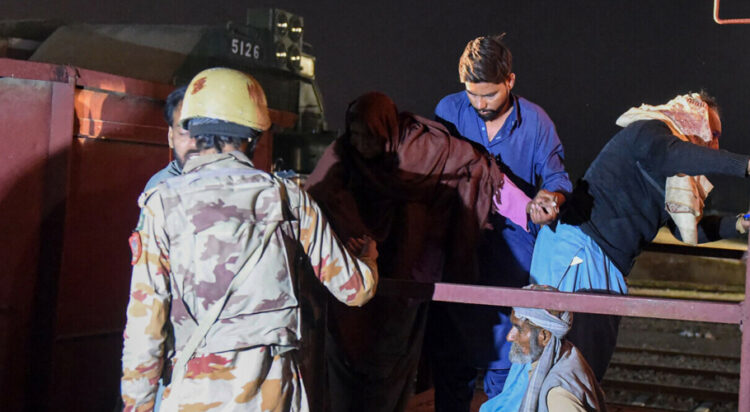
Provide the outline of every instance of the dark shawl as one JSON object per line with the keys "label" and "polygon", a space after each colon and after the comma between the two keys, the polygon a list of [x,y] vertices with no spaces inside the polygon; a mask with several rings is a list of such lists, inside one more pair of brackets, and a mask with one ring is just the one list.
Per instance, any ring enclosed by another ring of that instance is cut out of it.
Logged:
{"label": "dark shawl", "polygon": [[[382,93],[367,93],[349,105],[346,117],[347,131],[328,147],[307,181],[306,188],[322,209],[343,241],[368,235],[378,242],[380,277],[426,281],[473,282],[477,273],[475,257],[479,234],[491,210],[492,195],[503,182],[503,176],[491,158],[468,141],[450,136],[443,125],[409,113],[399,113],[394,103]],[[377,296],[363,308],[349,308],[335,302],[329,305],[329,329],[350,363],[362,373],[383,378],[409,372],[398,369],[418,355],[427,307],[412,300]],[[365,124],[371,134],[384,138],[384,155],[374,159],[364,159],[349,141],[349,126],[355,118]]]}

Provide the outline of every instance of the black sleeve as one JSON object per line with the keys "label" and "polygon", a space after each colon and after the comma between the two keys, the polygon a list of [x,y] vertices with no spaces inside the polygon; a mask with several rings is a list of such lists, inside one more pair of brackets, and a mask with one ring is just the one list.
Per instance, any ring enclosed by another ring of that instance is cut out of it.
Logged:
{"label": "black sleeve", "polygon": [[[742,236],[736,229],[736,216],[722,216],[712,215],[710,216],[705,216],[699,221],[697,229],[698,233],[698,243],[705,243],[725,239],[736,238]],[[679,231],[671,218],[668,222],[668,227],[672,233],[678,240],[682,241]]]}
{"label": "black sleeve", "polygon": [[681,173],[689,175],[717,174],[741,177],[746,177],[749,156],[737,154],[723,150],[716,150],[683,141],[674,136],[666,124],[657,120],[651,120],[643,122],[637,122],[627,127],[635,127],[634,145],[638,159],[649,165],[649,169],[666,176],[670,176]]}

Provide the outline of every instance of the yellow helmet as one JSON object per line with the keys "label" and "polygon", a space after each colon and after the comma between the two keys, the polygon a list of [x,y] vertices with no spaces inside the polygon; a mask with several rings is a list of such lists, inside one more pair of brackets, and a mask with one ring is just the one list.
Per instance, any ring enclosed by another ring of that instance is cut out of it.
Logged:
{"label": "yellow helmet", "polygon": [[201,71],[189,83],[183,102],[181,113],[180,123],[184,125],[187,120],[195,118],[212,118],[263,131],[271,126],[265,94],[259,83],[250,75],[233,69],[223,68],[212,68]]}

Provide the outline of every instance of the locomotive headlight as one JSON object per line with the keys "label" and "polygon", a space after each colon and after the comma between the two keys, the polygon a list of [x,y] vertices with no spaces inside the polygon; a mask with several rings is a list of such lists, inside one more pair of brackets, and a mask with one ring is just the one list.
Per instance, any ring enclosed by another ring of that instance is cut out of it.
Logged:
{"label": "locomotive headlight", "polygon": [[276,17],[276,32],[279,36],[283,36],[287,34],[289,27],[289,22],[287,17],[285,13],[278,13]]}
{"label": "locomotive headlight", "polygon": [[301,53],[300,49],[295,45],[291,45],[287,50],[288,67],[293,70],[300,70]]}
{"label": "locomotive headlight", "polygon": [[283,43],[282,42],[278,42],[277,41],[275,49],[276,47],[275,55],[278,61],[286,61],[288,55],[287,50]]}
{"label": "locomotive headlight", "polygon": [[289,35],[290,39],[296,42],[300,40],[302,36],[303,32],[303,23],[301,18],[297,16],[293,16],[289,21]]}

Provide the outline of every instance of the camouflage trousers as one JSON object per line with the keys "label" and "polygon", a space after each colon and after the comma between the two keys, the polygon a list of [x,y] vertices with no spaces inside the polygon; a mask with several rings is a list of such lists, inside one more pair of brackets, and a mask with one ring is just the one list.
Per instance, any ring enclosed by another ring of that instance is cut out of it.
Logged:
{"label": "camouflage trousers", "polygon": [[301,380],[294,352],[287,352],[281,355],[272,356],[268,347],[262,347],[247,350],[197,355],[187,363],[187,371],[182,382],[174,388],[170,385],[165,389],[160,412],[241,411],[308,412],[307,398]]}

